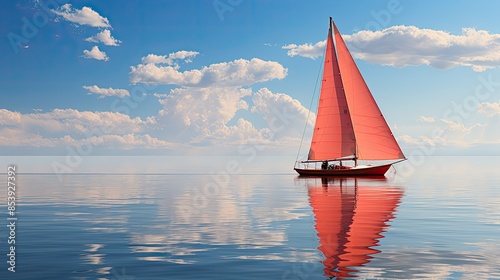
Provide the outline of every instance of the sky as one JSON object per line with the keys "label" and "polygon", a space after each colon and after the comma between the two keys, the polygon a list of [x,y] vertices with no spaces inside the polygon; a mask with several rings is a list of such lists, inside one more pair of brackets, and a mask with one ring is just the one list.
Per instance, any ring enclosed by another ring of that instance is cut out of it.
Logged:
{"label": "sky", "polygon": [[4,155],[190,155],[294,155],[299,151],[306,156],[314,122],[318,93],[318,74],[321,68],[329,17],[333,17],[373,95],[406,156],[433,155],[500,155],[500,21],[497,14],[500,2],[387,0],[379,1],[252,1],[248,0],[114,1],[21,0],[0,2],[0,98],[0,153]]}

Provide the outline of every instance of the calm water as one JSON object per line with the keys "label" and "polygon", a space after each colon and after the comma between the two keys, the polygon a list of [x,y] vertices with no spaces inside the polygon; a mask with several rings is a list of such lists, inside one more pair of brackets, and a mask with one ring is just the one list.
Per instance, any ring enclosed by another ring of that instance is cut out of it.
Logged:
{"label": "calm water", "polygon": [[[219,159],[212,165],[197,164],[195,172],[188,172],[174,163],[166,170],[161,158],[119,159],[113,164],[105,163],[95,170],[83,164],[76,174],[67,174],[59,178],[46,170],[36,175],[38,162],[24,158],[3,158],[4,163],[16,163],[25,173],[18,174],[18,218],[16,230],[16,273],[7,272],[7,229],[1,226],[1,250],[4,257],[0,279],[300,279],[327,279],[331,277],[367,279],[500,279],[500,157],[430,157],[397,165],[398,173],[391,171],[386,178],[303,179],[290,172],[290,159],[277,159],[281,163],[265,165],[261,162],[245,163],[237,160]],[[0,200],[6,201],[6,189],[0,193]],[[93,166],[104,159],[86,161]]]}

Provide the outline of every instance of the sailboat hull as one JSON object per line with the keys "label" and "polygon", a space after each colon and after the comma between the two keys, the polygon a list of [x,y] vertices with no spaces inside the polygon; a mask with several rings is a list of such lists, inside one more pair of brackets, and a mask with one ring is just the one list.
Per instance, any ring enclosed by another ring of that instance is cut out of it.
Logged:
{"label": "sailboat hull", "polygon": [[391,167],[392,163],[390,164],[375,166],[366,166],[348,169],[330,169],[326,170],[322,169],[307,169],[295,168],[295,171],[299,173],[300,176],[383,176],[388,170]]}

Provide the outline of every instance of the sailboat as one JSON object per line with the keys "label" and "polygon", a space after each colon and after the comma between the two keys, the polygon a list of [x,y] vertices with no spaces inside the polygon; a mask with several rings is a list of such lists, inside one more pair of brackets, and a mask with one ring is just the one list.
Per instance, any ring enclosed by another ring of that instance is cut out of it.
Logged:
{"label": "sailboat", "polygon": [[[347,176],[370,175],[383,176],[393,164],[406,159],[382,114],[336,26],[330,16],[329,30],[327,40],[324,62],[323,75],[316,119],[313,135],[307,160],[297,161],[293,170],[304,176],[331,176],[336,175]],[[372,160],[385,162],[373,165],[364,165],[358,164],[358,160]],[[318,167],[318,163],[322,164]]]}
{"label": "sailboat", "polygon": [[323,254],[324,276],[337,279],[355,278],[361,267],[365,266],[381,251],[377,249],[379,243],[384,237],[384,232],[388,229],[390,221],[394,219],[396,210],[400,203],[403,195],[403,189],[393,186],[385,185],[383,180],[378,182],[372,178],[363,182],[363,178],[330,178],[322,177],[321,182],[309,181],[312,185],[308,186],[309,199],[315,219],[315,227],[319,240],[318,250]]}

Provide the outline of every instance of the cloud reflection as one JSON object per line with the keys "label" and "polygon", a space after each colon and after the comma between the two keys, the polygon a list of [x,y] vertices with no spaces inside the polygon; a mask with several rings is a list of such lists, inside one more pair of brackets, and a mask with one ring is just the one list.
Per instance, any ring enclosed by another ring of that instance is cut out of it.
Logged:
{"label": "cloud reflection", "polygon": [[[233,180],[240,183],[236,185],[230,184],[216,196],[210,198],[202,207],[194,203],[192,193],[189,189],[183,194],[177,196],[172,205],[169,200],[159,202],[158,213],[163,218],[169,213],[168,223],[154,228],[149,228],[147,234],[140,232],[131,232],[130,237],[133,249],[141,260],[160,261],[158,260],[179,262],[181,258],[188,263],[195,263],[195,255],[210,250],[216,250],[221,246],[236,246],[237,252],[241,251],[238,256],[228,256],[224,258],[255,259],[255,251],[249,256],[243,253],[249,250],[259,250],[282,245],[287,241],[286,224],[277,224],[309,215],[303,211],[295,211],[299,209],[304,209],[303,197],[298,196],[294,197],[295,194],[277,191],[283,199],[277,200],[259,200],[260,190],[255,187],[262,183],[258,178],[252,178],[252,182],[234,176]],[[288,258],[280,253],[280,257],[275,254],[261,255],[257,258],[271,260],[278,258],[283,259]],[[183,221],[186,214],[189,218],[189,225]],[[154,258],[149,258],[145,253],[154,254]],[[200,249],[200,244],[205,249]],[[264,182],[264,186],[268,184]]]}
{"label": "cloud reflection", "polygon": [[[296,180],[294,186],[290,175],[231,176],[230,181],[217,195],[209,196],[203,205],[193,203],[193,195],[212,180],[211,175],[181,176],[129,175],[112,176],[108,175],[66,176],[64,185],[58,184],[57,178],[23,175],[22,209],[32,216],[30,227],[47,230],[42,234],[52,234],[62,228],[67,238],[82,237],[82,240],[66,240],[69,251],[76,252],[83,270],[96,274],[110,274],[112,267],[123,267],[122,263],[138,263],[140,267],[178,272],[199,268],[210,263],[222,266],[229,262],[253,262],[252,265],[270,265],[271,278],[279,278],[288,268],[292,277],[296,265],[305,266],[308,279],[324,279],[323,275],[343,277],[416,279],[421,278],[445,279],[455,277],[482,279],[500,278],[498,241],[493,232],[499,220],[495,215],[500,207],[495,201],[494,188],[471,191],[468,186],[473,183],[450,174],[449,185],[430,184],[423,185],[421,177],[412,181],[413,185],[405,190],[405,202],[400,204],[404,191],[391,180],[376,180],[368,178],[342,181],[342,189],[338,180],[324,182],[314,179]],[[42,210],[53,218],[46,221],[32,213]],[[55,246],[53,241],[38,249],[42,251]],[[185,219],[187,214],[190,218],[188,223]]]}

